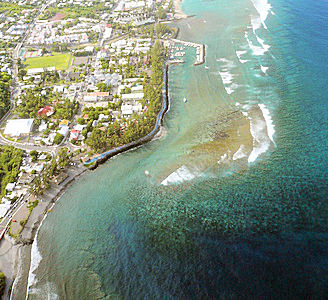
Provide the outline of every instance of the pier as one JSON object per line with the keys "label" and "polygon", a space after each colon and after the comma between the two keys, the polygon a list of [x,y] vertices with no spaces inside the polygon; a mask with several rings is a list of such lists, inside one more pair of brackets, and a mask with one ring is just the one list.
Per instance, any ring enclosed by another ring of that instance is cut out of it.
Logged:
{"label": "pier", "polygon": [[176,43],[181,44],[188,47],[192,47],[196,49],[196,60],[194,64],[194,66],[200,65],[204,63],[205,63],[205,45],[203,44],[194,43],[176,39],[171,39],[172,42]]}

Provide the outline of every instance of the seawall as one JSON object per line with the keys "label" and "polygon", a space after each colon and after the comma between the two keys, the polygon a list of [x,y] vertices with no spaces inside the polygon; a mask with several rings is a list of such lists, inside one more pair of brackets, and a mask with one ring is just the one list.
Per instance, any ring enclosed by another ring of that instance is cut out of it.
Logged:
{"label": "seawall", "polygon": [[88,161],[85,162],[85,166],[94,163],[88,168],[92,170],[98,167],[98,165],[104,163],[110,158],[114,156],[132,149],[142,145],[152,140],[159,130],[162,124],[163,118],[168,109],[169,104],[168,93],[168,65],[165,61],[163,76],[163,81],[162,96],[163,98],[161,111],[158,114],[156,123],[154,129],[150,133],[143,137],[137,140],[121,146],[105,152]]}

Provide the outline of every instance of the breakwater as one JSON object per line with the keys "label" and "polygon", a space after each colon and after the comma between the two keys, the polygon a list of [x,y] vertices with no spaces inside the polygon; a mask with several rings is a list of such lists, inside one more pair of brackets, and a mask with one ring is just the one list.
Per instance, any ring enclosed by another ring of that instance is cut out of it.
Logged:
{"label": "breakwater", "polygon": [[168,64],[165,62],[164,66],[162,96],[163,98],[161,111],[159,112],[154,129],[150,133],[143,137],[137,140],[121,146],[115,148],[105,152],[83,163],[87,166],[90,165],[89,169],[94,169],[98,167],[98,165],[103,163],[112,157],[119,154],[137,147],[142,145],[152,140],[159,130],[162,123],[163,118],[168,109],[169,105],[168,92]]}
{"label": "breakwater", "polygon": [[203,64],[205,61],[205,45],[192,42],[189,42],[181,40],[175,39],[171,39],[172,42],[179,44],[181,44],[188,47],[192,47],[196,49],[196,60],[194,64],[195,66]]}

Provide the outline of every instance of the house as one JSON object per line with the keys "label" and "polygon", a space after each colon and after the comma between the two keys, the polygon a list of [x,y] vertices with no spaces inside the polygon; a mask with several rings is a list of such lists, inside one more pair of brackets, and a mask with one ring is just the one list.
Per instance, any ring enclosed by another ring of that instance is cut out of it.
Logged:
{"label": "house", "polygon": [[47,117],[51,116],[54,112],[54,111],[53,107],[52,107],[48,105],[46,106],[45,107],[38,110],[38,112],[37,112],[40,117],[47,116]]}
{"label": "house", "polygon": [[132,93],[128,94],[122,94],[121,96],[123,101],[139,100],[140,100],[144,98],[144,93]]}
{"label": "house", "polygon": [[59,130],[57,132],[65,137],[68,135],[69,131],[69,127],[66,125],[61,125]]}
{"label": "house", "polygon": [[70,138],[72,140],[78,140],[80,132],[79,130],[74,129],[71,131]]}
{"label": "house", "polygon": [[70,122],[69,120],[62,120],[61,122],[60,120],[59,126],[65,125],[68,126]]}
{"label": "house", "polygon": [[13,120],[8,120],[4,132],[5,135],[14,136],[28,135],[31,131],[33,126],[34,120],[35,119],[11,119]]}
{"label": "house", "polygon": [[39,127],[39,132],[42,132],[47,129],[47,124],[43,121],[41,121],[41,123]]}
{"label": "house", "polygon": [[0,203],[0,218],[4,217],[10,208],[11,206],[10,204],[6,204]]}
{"label": "house", "polygon": [[58,86],[54,86],[53,91],[55,93],[63,93],[65,88],[65,86],[63,85],[56,85]]}
{"label": "house", "polygon": [[15,182],[13,183],[8,183],[6,187],[6,190],[9,192],[11,192],[15,189],[16,183]]}

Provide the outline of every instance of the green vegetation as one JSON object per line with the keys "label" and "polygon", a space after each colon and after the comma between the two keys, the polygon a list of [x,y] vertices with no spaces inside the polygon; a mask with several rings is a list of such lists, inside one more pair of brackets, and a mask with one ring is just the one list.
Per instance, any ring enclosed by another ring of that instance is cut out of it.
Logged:
{"label": "green vegetation", "polygon": [[19,5],[11,2],[7,2],[3,1],[4,2],[0,2],[0,13],[6,13],[6,16],[13,16],[17,14],[18,15],[24,10],[33,8],[32,6],[24,5]]}
{"label": "green vegetation", "polygon": [[[37,200],[34,201],[28,204],[30,205],[27,206],[30,212],[38,205],[39,201]],[[25,224],[24,225],[22,224],[20,225],[24,226]],[[25,222],[26,224],[26,221]]]}
{"label": "green vegetation", "polygon": [[151,53],[151,76],[150,80],[145,80],[144,85],[145,99],[147,99],[146,104],[148,108],[147,112],[140,116],[136,115],[132,115],[130,120],[123,119],[119,122],[117,121],[105,127],[100,123],[93,129],[90,136],[86,140],[86,144],[96,151],[101,152],[129,143],[143,137],[152,131],[155,125],[157,116],[161,108],[162,104],[163,69],[164,59],[164,47],[160,42],[156,41]]}
{"label": "green vegetation", "polygon": [[[50,105],[54,107],[54,114],[50,117],[53,119],[66,119],[71,120],[76,112],[78,108],[78,102],[74,101],[72,102],[68,99],[58,99],[59,95],[52,93],[50,89],[44,89],[40,86],[33,89],[29,89],[21,96],[23,103],[15,108],[15,112],[21,118],[36,118],[36,123],[39,124],[41,119],[47,119],[48,117],[44,115],[40,116],[37,114],[38,110],[46,106],[46,105]],[[47,93],[42,93],[43,90]]]}
{"label": "green vegetation", "polygon": [[173,30],[167,25],[166,24],[158,23],[157,25],[156,23],[155,30],[156,34],[158,38],[160,38],[166,34],[169,34],[173,32]]}
{"label": "green vegetation", "polygon": [[5,189],[8,183],[14,182],[20,172],[20,168],[22,160],[23,155],[23,151],[19,149],[15,148],[11,146],[0,146],[0,177],[1,191],[0,195],[3,196],[7,193]]}
{"label": "green vegetation", "polygon": [[104,92],[111,92],[111,87],[110,85],[106,85],[106,84],[102,82],[97,84],[97,89],[98,87],[99,91]]}
{"label": "green vegetation", "polygon": [[162,8],[164,7],[159,7],[157,11],[156,15],[158,19],[166,19],[167,15],[167,12]]}
{"label": "green vegetation", "polygon": [[2,72],[0,74],[0,118],[2,118],[8,110],[10,106],[10,91],[11,77],[8,73]]}
{"label": "green vegetation", "polygon": [[45,190],[49,188],[50,186],[50,181],[56,176],[60,174],[62,170],[69,166],[71,159],[72,155],[68,155],[68,149],[66,148],[61,148],[56,156],[52,158],[51,162],[48,164],[46,166],[40,174],[36,177],[35,178],[30,187],[30,192],[34,195],[38,196],[43,194]]}
{"label": "green vegetation", "polygon": [[65,14],[65,18],[68,19],[76,19],[80,17],[93,18],[98,19],[100,14],[103,12],[110,11],[110,8],[104,6],[104,4],[99,1],[94,1],[91,7],[82,7],[79,5],[67,5],[66,7],[60,8],[52,6],[47,8],[41,17],[41,19],[47,19],[51,18],[57,14],[58,13]]}
{"label": "green vegetation", "polygon": [[64,138],[64,136],[59,133],[58,132],[54,138],[54,144],[55,144],[59,145],[62,141]]}
{"label": "green vegetation", "polygon": [[3,272],[0,272],[0,299],[2,295],[3,296],[5,289],[6,285],[5,276]]}
{"label": "green vegetation", "polygon": [[51,56],[45,56],[33,58],[29,58],[25,60],[26,69],[37,68],[42,68],[55,67],[57,71],[58,70],[65,70],[70,66],[72,59],[72,55],[69,53],[55,53]]}

